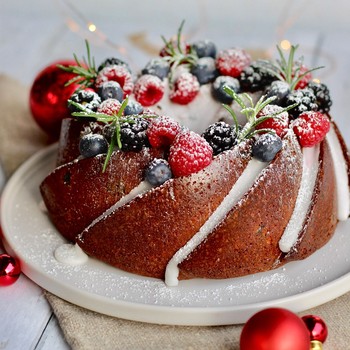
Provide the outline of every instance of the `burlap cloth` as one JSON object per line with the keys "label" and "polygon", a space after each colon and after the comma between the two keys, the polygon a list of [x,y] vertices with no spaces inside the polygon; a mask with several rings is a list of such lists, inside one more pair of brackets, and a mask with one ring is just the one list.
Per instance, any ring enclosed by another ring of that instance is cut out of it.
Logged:
{"label": "burlap cloth", "polygon": [[[73,305],[45,291],[47,298],[57,318],[67,342],[74,349],[196,349],[239,349],[239,338],[242,326],[193,327],[154,325],[124,320],[103,315]],[[42,148],[48,143],[48,139],[33,121],[28,108],[28,88],[5,76],[0,76],[0,107],[1,111],[0,144],[0,159],[8,176],[27,158],[36,151]],[[324,350],[350,349],[350,293],[347,294],[319,307],[304,312],[299,315],[312,314],[318,315],[324,319],[328,326],[329,336],[324,346]]]}

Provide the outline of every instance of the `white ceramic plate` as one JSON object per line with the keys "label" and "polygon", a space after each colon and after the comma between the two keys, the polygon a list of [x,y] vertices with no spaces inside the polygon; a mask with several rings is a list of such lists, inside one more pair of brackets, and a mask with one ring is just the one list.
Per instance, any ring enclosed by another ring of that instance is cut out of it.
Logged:
{"label": "white ceramic plate", "polygon": [[160,280],[133,275],[111,267],[93,259],[81,266],[69,266],[58,262],[54,257],[54,250],[65,242],[55,229],[42,209],[39,185],[42,180],[54,167],[57,146],[52,146],[36,154],[20,167],[7,184],[3,193],[1,205],[1,217],[6,247],[21,260],[23,272],[37,284],[56,295],[72,303],[101,313],[132,320],[156,323],[183,325],[217,325],[243,323],[253,314],[261,309],[273,306],[284,307],[296,312],[308,309],[331,300],[350,290],[350,221],[340,223],[332,240],[323,248],[304,261],[294,262],[276,270],[240,278],[221,280],[199,280],[181,281],[178,287],[168,287]]}

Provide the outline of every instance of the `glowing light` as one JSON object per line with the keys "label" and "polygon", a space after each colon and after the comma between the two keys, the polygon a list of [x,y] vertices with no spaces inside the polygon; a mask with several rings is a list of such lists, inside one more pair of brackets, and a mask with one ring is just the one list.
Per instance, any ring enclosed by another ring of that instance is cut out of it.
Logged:
{"label": "glowing light", "polygon": [[280,44],[281,48],[285,50],[289,50],[291,47],[291,43],[287,40],[282,40]]}
{"label": "glowing light", "polygon": [[90,32],[95,32],[97,28],[96,29],[96,25],[92,23],[88,23],[88,28]]}
{"label": "glowing light", "polygon": [[316,83],[321,83],[320,79],[316,78],[312,79],[312,81]]}

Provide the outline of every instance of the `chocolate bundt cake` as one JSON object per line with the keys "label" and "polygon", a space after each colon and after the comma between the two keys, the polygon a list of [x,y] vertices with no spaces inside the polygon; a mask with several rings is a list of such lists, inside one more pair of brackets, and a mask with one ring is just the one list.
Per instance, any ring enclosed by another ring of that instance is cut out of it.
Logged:
{"label": "chocolate bundt cake", "polygon": [[[79,74],[74,82],[81,81],[81,86],[68,101],[73,116],[62,121],[56,168],[43,181],[40,190],[50,218],[58,230],[68,241],[78,244],[86,254],[128,272],[163,279],[170,286],[177,285],[179,279],[204,278],[216,279],[237,277],[273,269],[290,261],[304,259],[326,244],[332,236],[339,220],[347,220],[350,212],[349,183],[349,155],[344,140],[329,113],[331,104],[328,87],[312,78],[312,72],[294,58],[296,47],[291,46],[288,59],[279,48],[280,59],[276,61],[252,60],[246,51],[236,48],[218,51],[212,41],[199,41],[190,45],[181,41],[179,34],[176,40],[167,41],[159,56],[148,63],[135,79],[128,65],[119,59],[108,59],[97,69],[89,66],[89,79],[83,77],[84,67],[78,60]],[[64,69],[78,73],[75,65]]]}

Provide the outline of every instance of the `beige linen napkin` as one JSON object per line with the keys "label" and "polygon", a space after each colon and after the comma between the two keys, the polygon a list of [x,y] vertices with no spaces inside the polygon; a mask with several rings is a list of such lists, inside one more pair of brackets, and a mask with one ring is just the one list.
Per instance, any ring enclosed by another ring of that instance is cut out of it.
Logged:
{"label": "beige linen napkin", "polygon": [[[106,350],[129,349],[185,349],[189,350],[204,349],[217,349],[238,350],[242,326],[192,327],[156,325],[124,320],[103,315],[73,305],[47,292],[45,293],[50,303],[62,329],[68,344],[75,350],[102,349]],[[28,107],[28,88],[22,86],[17,82],[3,75],[0,75],[0,104],[1,108],[0,145],[0,160],[4,166],[6,174],[10,176],[17,167],[34,152],[46,145],[48,140],[44,133],[37,127],[30,114]],[[339,350],[350,349],[350,292],[343,296],[326,304],[304,312],[299,315],[312,314],[317,315],[323,318],[329,327],[329,335],[323,350]]]}

